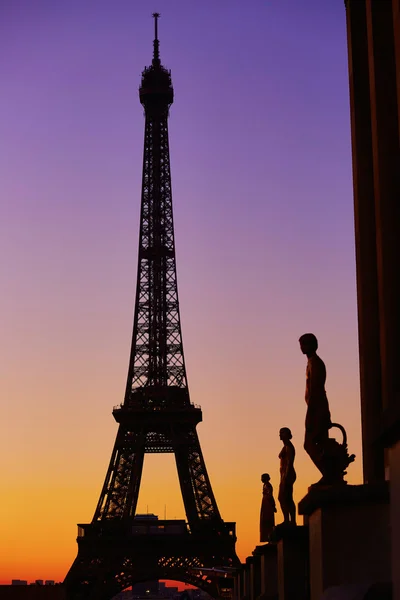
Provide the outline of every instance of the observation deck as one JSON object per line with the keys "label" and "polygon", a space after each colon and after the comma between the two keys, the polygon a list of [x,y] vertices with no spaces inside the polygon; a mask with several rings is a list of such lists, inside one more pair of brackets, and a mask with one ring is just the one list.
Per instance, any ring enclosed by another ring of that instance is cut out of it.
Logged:
{"label": "observation deck", "polygon": [[106,519],[88,524],[79,524],[77,540],[108,539],[124,539],[128,541],[139,538],[142,542],[147,537],[151,539],[150,544],[163,541],[170,542],[178,539],[181,544],[183,540],[189,543],[195,539],[196,543],[200,540],[205,542],[218,531],[218,537],[226,539],[226,537],[236,541],[236,524],[232,522],[223,522],[219,519],[215,520],[201,520],[201,529],[192,528],[184,519],[173,519],[165,520],[138,518],[116,519]]}
{"label": "observation deck", "polygon": [[116,421],[125,425],[140,421],[141,425],[147,425],[156,430],[167,422],[171,424],[175,423],[196,425],[202,421],[202,412],[201,407],[190,402],[187,388],[181,388],[177,386],[147,386],[137,389],[132,392],[129,398],[125,403],[113,407],[113,415]]}

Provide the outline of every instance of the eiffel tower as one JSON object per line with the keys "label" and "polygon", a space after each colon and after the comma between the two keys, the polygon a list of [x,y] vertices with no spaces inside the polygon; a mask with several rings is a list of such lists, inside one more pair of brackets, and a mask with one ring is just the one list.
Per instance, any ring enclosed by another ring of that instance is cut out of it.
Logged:
{"label": "eiffel tower", "polygon": [[[119,427],[108,470],[92,522],[78,525],[78,554],[64,581],[68,597],[72,599],[108,600],[124,589],[141,581],[167,579],[187,582],[205,590],[215,598],[222,594],[213,569],[230,569],[240,564],[235,551],[235,523],[224,522],[219,512],[207,472],[196,429],[202,418],[202,409],[190,402],[182,342],[176,271],[168,131],[169,109],[173,101],[171,74],[160,62],[157,28],[159,13],[154,13],[155,36],[152,64],[143,71],[139,94],[145,113],[145,131],[137,283],[132,342],[124,402],[112,411]],[[153,520],[135,516],[145,453],[174,453],[187,520]]]}

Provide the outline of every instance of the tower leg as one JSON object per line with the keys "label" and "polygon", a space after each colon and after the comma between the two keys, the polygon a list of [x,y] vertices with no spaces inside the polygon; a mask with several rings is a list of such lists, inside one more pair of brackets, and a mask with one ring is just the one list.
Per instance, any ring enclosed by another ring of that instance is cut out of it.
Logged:
{"label": "tower leg", "polygon": [[173,439],[176,463],[183,499],[188,520],[190,525],[194,526],[195,522],[213,519],[214,520],[221,520],[212,490],[201,449],[196,430],[193,428],[183,432],[175,432]]}
{"label": "tower leg", "polygon": [[131,517],[135,515],[144,461],[145,443],[145,434],[141,432],[132,432],[120,427],[100,498],[92,521],[98,521],[105,518],[122,517]]}

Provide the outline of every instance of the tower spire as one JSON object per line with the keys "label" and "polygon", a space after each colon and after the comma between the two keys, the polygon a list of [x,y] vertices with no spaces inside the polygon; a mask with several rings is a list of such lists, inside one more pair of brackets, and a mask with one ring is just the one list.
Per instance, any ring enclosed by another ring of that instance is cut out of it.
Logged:
{"label": "tower spire", "polygon": [[152,14],[154,21],[155,35],[153,44],[154,48],[153,55],[153,65],[155,66],[160,64],[159,50],[158,29],[158,18],[160,17],[160,13],[156,12]]}

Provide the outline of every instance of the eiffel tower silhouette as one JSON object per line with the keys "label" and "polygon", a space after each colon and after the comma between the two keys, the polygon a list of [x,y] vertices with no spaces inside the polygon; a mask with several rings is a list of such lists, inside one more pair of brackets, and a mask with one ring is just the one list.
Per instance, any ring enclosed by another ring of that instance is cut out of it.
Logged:
{"label": "eiffel tower silhouette", "polygon": [[[155,38],[152,64],[143,71],[139,94],[145,113],[145,128],[138,268],[133,332],[126,390],[123,403],[112,411],[119,427],[108,470],[92,522],[78,525],[78,554],[67,575],[64,584],[69,598],[108,600],[124,589],[141,581],[160,579],[178,580],[198,586],[216,598],[222,592],[214,575],[221,568],[227,571],[240,564],[235,551],[235,523],[224,522],[219,512],[207,472],[196,429],[202,418],[202,409],[190,402],[182,342],[176,271],[168,132],[169,109],[173,101],[172,74],[161,65],[157,27],[159,14],[154,12]],[[153,520],[135,516],[145,453],[174,453],[187,520]]]}

